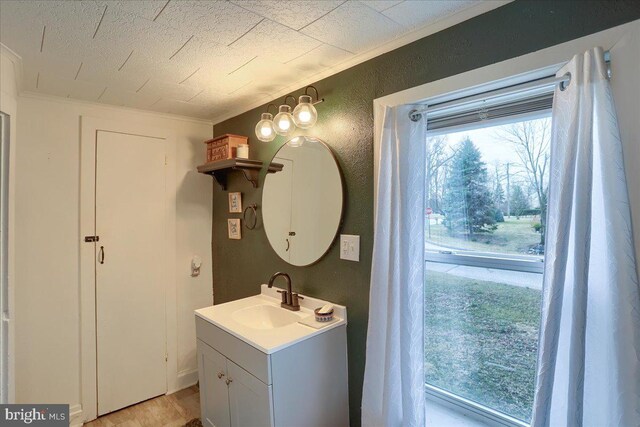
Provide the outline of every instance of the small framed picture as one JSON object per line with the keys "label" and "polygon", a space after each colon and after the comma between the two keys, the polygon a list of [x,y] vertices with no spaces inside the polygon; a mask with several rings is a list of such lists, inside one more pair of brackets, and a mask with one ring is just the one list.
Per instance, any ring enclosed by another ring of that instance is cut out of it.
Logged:
{"label": "small framed picture", "polygon": [[237,240],[241,239],[241,220],[239,219],[228,219],[228,238],[231,239]]}
{"label": "small framed picture", "polygon": [[240,192],[231,192],[228,194],[229,200],[229,212],[232,213],[242,213],[242,196]]}

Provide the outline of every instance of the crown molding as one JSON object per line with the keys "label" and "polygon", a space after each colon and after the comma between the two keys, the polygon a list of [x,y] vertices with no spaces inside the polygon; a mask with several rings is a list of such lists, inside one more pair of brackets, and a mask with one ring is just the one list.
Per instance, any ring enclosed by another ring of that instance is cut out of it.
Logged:
{"label": "crown molding", "polygon": [[18,54],[2,43],[0,41],[0,54],[9,59],[13,63],[15,80],[16,80],[16,90],[18,94],[21,92],[23,80],[23,69],[22,58]]}
{"label": "crown molding", "polygon": [[79,100],[74,98],[66,98],[53,95],[39,93],[28,91],[20,92],[19,96],[24,98],[51,101],[66,104],[76,104],[84,105],[89,107],[98,108],[114,111],[127,111],[146,116],[182,121],[201,124],[213,125],[212,120],[206,119],[169,113],[159,112],[123,106],[118,106],[114,105],[83,100]]}
{"label": "crown molding", "polygon": [[477,3],[432,23],[417,29],[368,51],[356,55],[334,66],[296,81],[275,93],[256,97],[252,102],[241,104],[220,115],[211,118],[214,125],[267,103],[278,97],[284,96],[298,89],[333,75],[376,57],[423,38],[507,4],[514,0],[490,0]]}

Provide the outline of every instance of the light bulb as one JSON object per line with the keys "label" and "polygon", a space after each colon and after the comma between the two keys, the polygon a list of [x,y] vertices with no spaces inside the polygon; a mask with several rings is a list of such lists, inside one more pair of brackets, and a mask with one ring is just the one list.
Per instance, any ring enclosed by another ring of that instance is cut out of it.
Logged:
{"label": "light bulb", "polygon": [[257,124],[255,130],[256,135],[259,140],[265,142],[270,142],[274,140],[276,136],[274,128],[273,118],[272,114],[268,113],[263,113],[261,116],[261,120]]}
{"label": "light bulb", "polygon": [[286,118],[281,118],[278,123],[279,128],[283,130],[288,130],[291,124],[289,120]]}
{"label": "light bulb", "polygon": [[298,114],[299,121],[305,123],[309,122],[312,116],[310,112],[308,111],[303,111]]}
{"label": "light bulb", "polygon": [[293,117],[291,113],[291,107],[287,104],[279,106],[279,113],[275,116],[274,121],[274,128],[275,132],[279,135],[285,136],[289,136],[295,130],[296,126]]}
{"label": "light bulb", "polygon": [[313,105],[311,96],[307,95],[303,95],[299,97],[299,102],[293,112],[293,117],[296,125],[303,129],[307,129],[311,127],[316,123],[317,119],[317,111]]}

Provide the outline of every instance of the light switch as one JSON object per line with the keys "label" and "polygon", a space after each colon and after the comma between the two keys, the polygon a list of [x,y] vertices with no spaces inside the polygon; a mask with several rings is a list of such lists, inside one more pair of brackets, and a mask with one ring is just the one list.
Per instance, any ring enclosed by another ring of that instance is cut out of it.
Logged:
{"label": "light switch", "polygon": [[341,259],[359,262],[360,236],[356,235],[340,235],[340,257]]}

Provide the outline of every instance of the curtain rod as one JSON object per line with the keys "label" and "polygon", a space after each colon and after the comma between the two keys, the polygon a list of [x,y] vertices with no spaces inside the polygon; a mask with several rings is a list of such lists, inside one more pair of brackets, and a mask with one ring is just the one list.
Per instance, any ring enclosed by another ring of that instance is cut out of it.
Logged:
{"label": "curtain rod", "polygon": [[[414,122],[420,120],[424,112],[428,115],[434,114],[454,108],[461,108],[465,105],[480,101],[509,95],[512,96],[527,92],[532,93],[543,93],[549,91],[557,85],[569,86],[572,77],[568,73],[559,77],[551,76],[507,87],[501,89],[493,90],[433,105],[418,109],[411,110],[408,117]],[[604,59],[607,66],[607,77],[611,78],[610,58],[610,54],[607,50],[604,54]]]}

